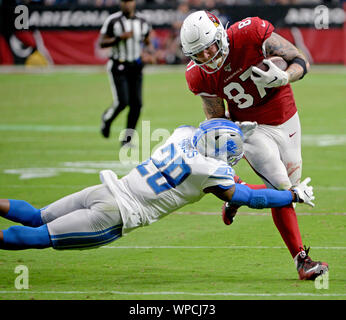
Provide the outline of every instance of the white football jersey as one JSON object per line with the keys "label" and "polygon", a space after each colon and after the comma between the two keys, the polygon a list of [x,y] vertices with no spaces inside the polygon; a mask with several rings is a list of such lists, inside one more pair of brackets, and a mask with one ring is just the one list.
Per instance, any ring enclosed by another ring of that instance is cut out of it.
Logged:
{"label": "white football jersey", "polygon": [[216,186],[227,189],[234,185],[234,170],[226,162],[202,156],[191,144],[192,137],[197,129],[191,126],[183,126],[176,129],[163,145],[154,152],[150,158],[131,170],[129,174],[120,179],[109,170],[101,171],[101,181],[109,187],[118,203],[122,217],[125,230],[150,224],[187,204],[200,200],[206,194],[202,191],[207,187]]}

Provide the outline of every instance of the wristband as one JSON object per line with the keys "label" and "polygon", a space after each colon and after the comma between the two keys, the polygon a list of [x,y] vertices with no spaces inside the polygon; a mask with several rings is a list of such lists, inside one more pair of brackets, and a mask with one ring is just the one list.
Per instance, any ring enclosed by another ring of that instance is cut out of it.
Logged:
{"label": "wristband", "polygon": [[291,189],[289,190],[293,192],[295,196],[293,200],[293,202],[297,202],[299,203],[303,202],[300,198],[297,190],[295,189]]}
{"label": "wristband", "polygon": [[300,65],[303,69],[303,73],[301,77],[299,78],[302,79],[304,77],[307,72],[307,69],[305,60],[301,58],[297,57],[295,58],[291,61],[291,64],[295,63]]}

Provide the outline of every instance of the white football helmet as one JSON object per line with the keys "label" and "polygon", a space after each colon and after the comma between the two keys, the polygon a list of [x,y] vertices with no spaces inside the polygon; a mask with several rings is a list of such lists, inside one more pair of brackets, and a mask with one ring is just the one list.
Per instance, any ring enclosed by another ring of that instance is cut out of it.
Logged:
{"label": "white football helmet", "polygon": [[240,128],[233,122],[229,120],[221,118],[214,118],[202,122],[192,138],[192,143],[199,153],[207,157],[211,157],[216,159],[223,160],[233,167],[243,156],[243,143],[244,137]]}
{"label": "white football helmet", "polygon": [[[220,20],[213,14],[207,11],[198,11],[189,15],[184,21],[180,31],[180,36],[183,53],[190,58],[207,73],[210,74],[217,71],[221,68],[227,57],[229,52],[228,39],[227,34]],[[217,53],[210,59],[206,62],[203,63],[197,60],[196,54],[210,47],[210,46],[216,43],[218,47]]]}

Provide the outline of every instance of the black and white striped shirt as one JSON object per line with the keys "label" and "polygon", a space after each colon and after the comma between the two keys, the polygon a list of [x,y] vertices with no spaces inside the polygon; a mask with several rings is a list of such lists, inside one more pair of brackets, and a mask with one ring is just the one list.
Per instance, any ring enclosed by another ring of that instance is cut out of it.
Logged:
{"label": "black and white striped shirt", "polygon": [[133,31],[133,35],[131,38],[117,42],[112,48],[111,58],[112,58],[121,62],[132,62],[140,58],[141,54],[143,40],[147,37],[151,29],[151,27],[139,13],[136,13],[133,18],[128,18],[120,11],[110,15],[105,21],[101,29],[101,34],[105,34],[111,37],[118,37],[125,32]]}

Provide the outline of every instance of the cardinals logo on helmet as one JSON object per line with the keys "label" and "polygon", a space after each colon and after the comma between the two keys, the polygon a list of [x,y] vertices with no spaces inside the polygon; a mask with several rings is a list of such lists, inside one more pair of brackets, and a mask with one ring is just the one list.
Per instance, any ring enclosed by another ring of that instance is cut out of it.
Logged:
{"label": "cardinals logo on helmet", "polygon": [[211,13],[210,12],[206,12],[209,19],[213,22],[216,27],[217,27],[221,24],[220,23],[217,17]]}

